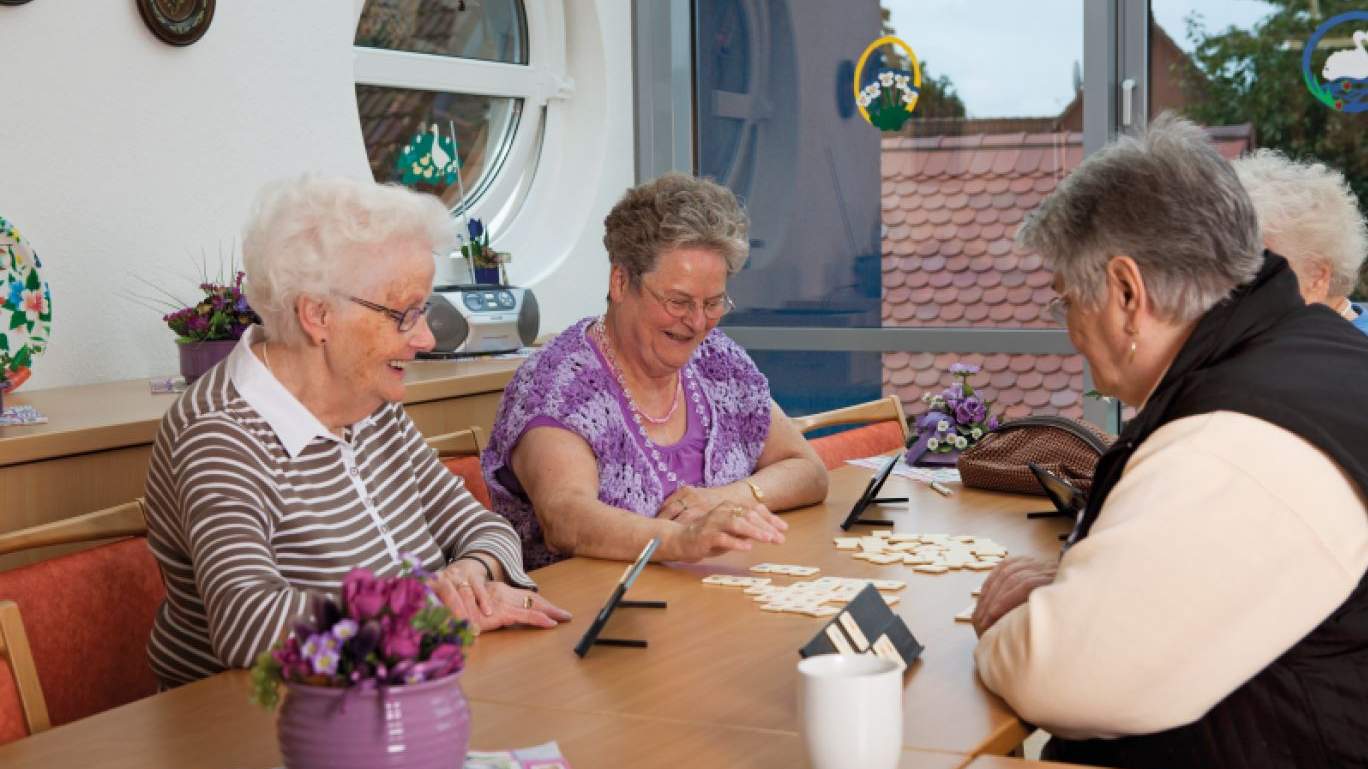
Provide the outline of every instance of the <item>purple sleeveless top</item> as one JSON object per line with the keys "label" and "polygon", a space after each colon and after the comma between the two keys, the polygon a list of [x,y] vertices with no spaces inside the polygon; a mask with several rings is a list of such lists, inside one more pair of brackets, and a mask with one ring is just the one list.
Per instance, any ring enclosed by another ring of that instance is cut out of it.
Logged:
{"label": "purple sleeveless top", "polygon": [[721,486],[751,475],[769,433],[770,405],[768,382],[743,350],[717,329],[703,340],[683,371],[688,427],[678,443],[651,451],[630,415],[623,391],[586,332],[594,318],[586,318],[557,336],[551,343],[528,358],[505,389],[489,443],[482,455],[482,467],[495,510],[509,519],[522,537],[525,568],[537,568],[563,559],[545,545],[540,525],[509,466],[509,457],[521,436],[532,427],[549,424],[567,429],[587,441],[599,461],[599,501],[649,517],[655,516],[662,502],[681,484]]}

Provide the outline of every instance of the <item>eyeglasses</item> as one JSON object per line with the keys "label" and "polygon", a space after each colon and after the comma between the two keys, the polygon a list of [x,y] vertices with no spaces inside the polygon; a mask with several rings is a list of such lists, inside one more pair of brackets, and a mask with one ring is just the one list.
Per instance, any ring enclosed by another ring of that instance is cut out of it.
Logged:
{"label": "eyeglasses", "polygon": [[[646,284],[643,279],[639,284],[648,291],[665,309],[668,314],[677,319],[682,320],[692,316],[699,303],[692,298],[685,299],[665,296],[656,291]],[[720,296],[708,299],[702,302],[702,310],[705,317],[711,320],[717,320],[735,308],[734,301],[725,293]]]}
{"label": "eyeglasses", "polygon": [[1049,317],[1056,322],[1067,326],[1067,314],[1070,307],[1070,300],[1062,296],[1055,296],[1046,306],[1046,311]]}
{"label": "eyeglasses", "polygon": [[431,306],[430,301],[404,310],[399,310],[375,303],[353,296],[347,296],[349,300],[364,307],[386,315],[396,321],[399,332],[403,333],[412,329],[417,323],[419,319],[427,314]]}

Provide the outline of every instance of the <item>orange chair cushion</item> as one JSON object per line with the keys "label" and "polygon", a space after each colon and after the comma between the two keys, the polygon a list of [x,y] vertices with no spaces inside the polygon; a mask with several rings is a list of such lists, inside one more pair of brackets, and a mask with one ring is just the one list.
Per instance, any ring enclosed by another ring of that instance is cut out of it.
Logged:
{"label": "orange chair cushion", "polygon": [[466,487],[475,498],[487,509],[492,509],[492,504],[487,485],[483,478],[479,457],[473,456],[443,458],[440,462],[452,472],[465,480]]}
{"label": "orange chair cushion", "polygon": [[[158,684],[147,662],[146,648],[155,615],[165,595],[160,571],[145,538],[139,536],[0,573],[0,597],[17,603],[34,657],[35,665],[53,727],[156,693]],[[0,707],[4,707],[4,689],[0,687]]]}
{"label": "orange chair cushion", "polygon": [[0,745],[25,737],[28,733],[20,700],[11,669],[6,658],[0,655]]}
{"label": "orange chair cushion", "polygon": [[903,443],[901,427],[894,421],[884,421],[813,439],[809,441],[829,471],[842,465],[846,460],[877,455],[901,447]]}

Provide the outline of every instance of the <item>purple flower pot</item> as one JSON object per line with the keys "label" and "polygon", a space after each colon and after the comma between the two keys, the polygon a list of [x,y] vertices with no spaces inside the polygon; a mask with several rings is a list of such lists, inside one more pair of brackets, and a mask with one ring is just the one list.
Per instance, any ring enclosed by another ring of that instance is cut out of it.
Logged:
{"label": "purple flower pot", "polygon": [[481,285],[500,285],[499,267],[474,267],[474,276],[476,284]]}
{"label": "purple flower pot", "polygon": [[228,356],[234,347],[238,344],[238,340],[217,340],[179,344],[180,372],[189,384]]}
{"label": "purple flower pot", "polygon": [[953,468],[957,466],[958,457],[960,452],[957,450],[944,453],[928,452],[922,454],[913,464],[920,467]]}
{"label": "purple flower pot", "polygon": [[367,690],[289,684],[278,718],[278,736],[285,769],[461,769],[468,751],[470,732],[470,713],[459,683],[459,673],[435,681]]}

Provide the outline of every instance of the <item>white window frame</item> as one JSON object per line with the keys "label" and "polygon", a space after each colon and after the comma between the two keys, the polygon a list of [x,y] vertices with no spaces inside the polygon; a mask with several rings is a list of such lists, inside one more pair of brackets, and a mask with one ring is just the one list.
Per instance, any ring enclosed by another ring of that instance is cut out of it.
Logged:
{"label": "white window frame", "polygon": [[[555,99],[567,99],[573,94],[573,82],[567,74],[564,5],[560,0],[525,0],[527,65],[354,46],[354,75],[356,84],[521,99],[522,106],[511,137],[504,146],[488,148],[494,154],[486,160],[494,176],[476,197],[465,202],[471,215],[482,218],[495,233],[504,232],[520,208],[539,160],[547,103]],[[357,20],[364,0],[357,0]]]}

